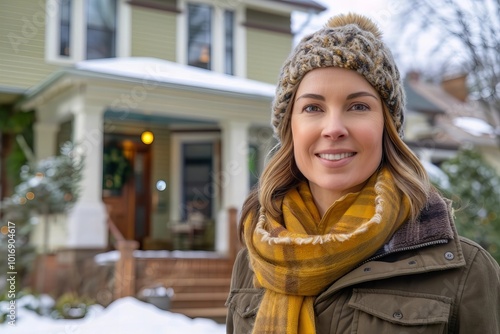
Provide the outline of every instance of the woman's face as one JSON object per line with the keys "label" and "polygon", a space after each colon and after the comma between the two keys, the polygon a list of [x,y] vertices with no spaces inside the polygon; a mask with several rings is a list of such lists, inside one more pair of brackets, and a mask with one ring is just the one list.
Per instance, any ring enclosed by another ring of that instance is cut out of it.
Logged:
{"label": "woman's face", "polygon": [[379,166],[382,156],[382,142],[384,126],[382,101],[376,90],[356,71],[333,67],[313,69],[305,75],[298,87],[293,104],[291,122],[295,160],[300,171],[308,180],[313,197],[322,215],[332,203],[347,193],[359,191],[367,180]]}

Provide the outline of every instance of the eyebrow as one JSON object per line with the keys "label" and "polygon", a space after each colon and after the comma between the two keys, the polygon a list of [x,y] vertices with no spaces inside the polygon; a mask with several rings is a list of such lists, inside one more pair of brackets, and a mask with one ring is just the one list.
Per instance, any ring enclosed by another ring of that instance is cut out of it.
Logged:
{"label": "eyebrow", "polygon": [[307,93],[297,97],[298,98],[294,101],[297,101],[302,98],[309,98],[318,100],[325,101],[325,100],[324,96],[316,94],[308,93]]}
{"label": "eyebrow", "polygon": [[[365,96],[367,96],[372,97],[379,101],[379,98],[375,95],[369,92],[364,91],[360,91],[360,92],[353,93],[348,95],[346,99],[347,100],[354,99],[358,97]],[[316,94],[308,93],[307,93],[297,97],[298,98],[294,101],[297,101],[302,98],[309,98],[318,100],[322,101],[326,101],[325,100],[324,96]]]}
{"label": "eyebrow", "polygon": [[348,100],[363,96],[367,96],[375,98],[377,100],[379,100],[379,98],[375,95],[369,92],[364,91],[360,91],[360,92],[353,93],[348,95],[346,99]]}

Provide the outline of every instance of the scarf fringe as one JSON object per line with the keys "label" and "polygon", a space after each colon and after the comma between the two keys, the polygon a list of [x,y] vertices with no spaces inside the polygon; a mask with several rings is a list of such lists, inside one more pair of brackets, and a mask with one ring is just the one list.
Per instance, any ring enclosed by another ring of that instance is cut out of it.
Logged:
{"label": "scarf fringe", "polygon": [[261,241],[270,244],[294,244],[301,245],[310,244],[314,245],[327,243],[330,242],[343,242],[348,240],[355,236],[365,233],[368,231],[370,225],[375,224],[380,224],[384,209],[384,203],[383,196],[389,195],[388,193],[384,193],[384,188],[381,184],[382,173],[377,176],[377,182],[374,188],[377,194],[375,198],[375,213],[373,217],[353,232],[349,234],[330,234],[302,237],[273,237],[265,228],[266,221],[267,219],[264,207],[260,209],[258,222],[255,231],[258,234],[262,235]]}

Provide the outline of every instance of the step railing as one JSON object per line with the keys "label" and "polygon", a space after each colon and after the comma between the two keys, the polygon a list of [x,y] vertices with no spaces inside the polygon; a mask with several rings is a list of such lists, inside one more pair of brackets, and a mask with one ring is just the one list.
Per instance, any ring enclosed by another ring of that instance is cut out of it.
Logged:
{"label": "step railing", "polygon": [[[134,257],[134,251],[139,248],[139,243],[134,240],[129,240],[125,239],[108,213],[107,223],[110,239],[110,243],[120,254],[119,260],[115,263],[114,280],[113,299],[116,299],[128,296],[133,296],[137,293],[136,286],[137,281],[136,272],[137,263]],[[227,223],[229,242],[229,250],[228,259],[232,264],[236,256],[241,247],[238,236],[237,227],[237,208],[229,208]]]}
{"label": "step railing", "polygon": [[108,214],[107,223],[112,246],[119,252],[119,259],[115,264],[113,298],[115,300],[123,297],[135,295],[135,286],[136,276],[135,269],[136,265],[133,252],[139,248],[139,243],[134,240],[126,240]]}

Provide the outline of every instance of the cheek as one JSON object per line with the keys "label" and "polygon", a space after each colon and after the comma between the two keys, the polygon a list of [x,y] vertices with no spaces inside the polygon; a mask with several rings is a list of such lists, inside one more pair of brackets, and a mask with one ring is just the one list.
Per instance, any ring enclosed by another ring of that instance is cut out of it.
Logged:
{"label": "cheek", "polygon": [[377,125],[365,128],[365,131],[361,131],[360,134],[367,150],[373,152],[372,159],[380,161],[382,157],[383,145],[383,125],[378,125]]}
{"label": "cheek", "polygon": [[293,151],[296,162],[299,166],[307,153],[307,148],[309,144],[309,140],[307,134],[309,132],[305,131],[303,124],[301,127],[300,122],[294,121],[293,122],[293,118],[291,124],[291,128],[293,147]]}

